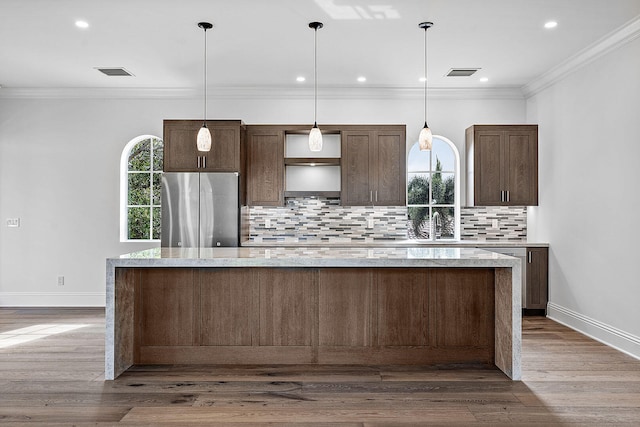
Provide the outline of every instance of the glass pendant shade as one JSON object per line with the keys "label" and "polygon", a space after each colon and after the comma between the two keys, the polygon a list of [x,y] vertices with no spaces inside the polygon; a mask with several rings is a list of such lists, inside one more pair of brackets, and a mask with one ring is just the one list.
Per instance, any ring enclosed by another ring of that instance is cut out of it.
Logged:
{"label": "glass pendant shade", "polygon": [[207,152],[211,150],[212,140],[211,134],[209,130],[206,126],[206,124],[203,124],[199,131],[197,135],[197,147],[199,151]]}
{"label": "glass pendant shade", "polygon": [[323,145],[321,132],[317,125],[318,124],[314,124],[309,134],[309,147],[310,151],[315,152],[321,151]]}
{"label": "glass pendant shade", "polygon": [[432,141],[433,139],[432,132],[426,123],[420,132],[419,137],[419,147],[420,151],[427,151],[432,149]]}

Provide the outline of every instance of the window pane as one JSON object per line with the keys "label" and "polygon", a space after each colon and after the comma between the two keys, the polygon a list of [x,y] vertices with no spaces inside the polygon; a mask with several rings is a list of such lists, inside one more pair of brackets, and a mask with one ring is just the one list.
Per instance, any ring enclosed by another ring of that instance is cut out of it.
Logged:
{"label": "window pane", "polygon": [[150,208],[133,207],[128,209],[128,239],[149,239],[150,221]]}
{"label": "window pane", "polygon": [[432,216],[435,228],[435,239],[453,239],[455,235],[455,226],[454,207],[441,207],[439,208],[433,208],[434,212]]}
{"label": "window pane", "polygon": [[449,144],[442,140],[435,137],[433,141],[432,152],[432,167],[434,171],[438,170],[437,166],[438,160],[440,163],[440,170],[452,172],[455,171],[455,156],[453,151]]}
{"label": "window pane", "polygon": [[411,149],[408,157],[407,172],[413,172],[430,171],[430,151],[420,151],[417,142]]}
{"label": "window pane", "polygon": [[129,205],[150,205],[150,174],[144,173],[129,173],[128,176],[129,193],[128,202]]}
{"label": "window pane", "polygon": [[153,171],[163,171],[163,141],[158,139],[153,139]]}
{"label": "window pane", "polygon": [[152,238],[155,239],[160,239],[161,227],[161,208],[157,207],[156,207],[152,209],[153,217],[153,223]]}
{"label": "window pane", "polygon": [[158,172],[159,173],[153,173],[153,205],[157,206],[161,204],[161,182],[162,174]]}
{"label": "window pane", "polygon": [[430,239],[429,207],[408,207],[408,217],[409,221],[408,226],[408,237],[411,239]]}
{"label": "window pane", "polygon": [[453,173],[434,173],[432,180],[432,204],[453,204],[454,202],[455,180],[454,182],[455,177]]}
{"label": "window pane", "polygon": [[128,165],[128,171],[150,171],[150,139],[146,139],[141,141],[134,146],[129,154]]}
{"label": "window pane", "polygon": [[408,173],[408,205],[425,204],[429,204],[429,181],[428,174]]}

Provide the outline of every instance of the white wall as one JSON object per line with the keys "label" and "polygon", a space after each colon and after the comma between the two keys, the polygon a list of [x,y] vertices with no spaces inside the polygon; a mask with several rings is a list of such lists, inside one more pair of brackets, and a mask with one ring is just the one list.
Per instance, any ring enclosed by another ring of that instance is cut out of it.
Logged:
{"label": "white wall", "polygon": [[640,282],[637,247],[640,237],[638,218],[640,207],[640,55],[640,38],[601,57],[527,100],[527,122],[539,124],[539,207],[529,209],[529,239],[550,242],[550,316],[635,355],[640,358]]}
{"label": "white wall", "polygon": [[[18,99],[0,98],[0,252],[0,306],[44,306],[104,305],[105,258],[156,245],[147,243],[119,243],[119,166],[121,151],[129,140],[143,134],[162,136],[162,118],[196,118],[201,116],[201,100],[169,99]],[[430,99],[430,125],[436,133],[450,138],[464,154],[464,129],[473,123],[523,123],[525,118],[525,101],[521,99],[478,99]],[[410,142],[415,140],[423,123],[422,99],[418,96],[410,99],[319,99],[319,123],[406,123]],[[312,99],[237,99],[229,98],[209,101],[209,118],[243,119],[247,123],[309,123],[313,113]],[[21,228],[6,228],[6,218],[21,218]],[[60,287],[55,283],[58,275],[65,275],[65,285]]]}

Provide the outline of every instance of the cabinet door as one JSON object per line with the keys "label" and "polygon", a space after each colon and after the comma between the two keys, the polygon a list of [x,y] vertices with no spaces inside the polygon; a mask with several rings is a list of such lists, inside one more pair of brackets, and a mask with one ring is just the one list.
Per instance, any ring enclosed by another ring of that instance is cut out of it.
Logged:
{"label": "cabinet door", "polygon": [[202,120],[165,120],[163,124],[164,159],[163,171],[168,172],[240,172],[240,148],[242,125],[240,121],[207,121],[207,125],[212,135],[212,147],[210,152],[201,152],[197,150],[196,142],[198,132],[202,126]]}
{"label": "cabinet door", "polygon": [[503,180],[501,175],[502,165],[504,160],[501,148],[502,132],[498,130],[478,130],[474,132],[474,160],[475,164],[474,191],[475,197],[474,204],[480,206],[493,206],[503,204],[502,198],[504,187]]}
{"label": "cabinet door", "polygon": [[248,131],[248,152],[247,175],[247,204],[253,206],[282,206],[284,202],[283,188],[284,184],[284,131],[255,128]]}
{"label": "cabinet door", "polygon": [[200,170],[204,172],[240,172],[240,135],[241,129],[239,125],[208,125],[212,134],[212,146],[211,151],[204,153],[198,153],[206,158],[206,162]]}
{"label": "cabinet door", "polygon": [[529,205],[538,205],[537,148],[537,129],[528,127],[523,129],[517,128],[505,131],[504,136],[504,154],[505,162],[504,173],[506,184],[503,188],[508,191],[507,199],[505,204],[518,206]]}
{"label": "cabinet door", "polygon": [[406,148],[405,133],[401,131],[376,131],[376,142],[373,146],[371,151],[372,157],[372,168],[371,173],[374,184],[374,204],[384,206],[402,206],[406,205]]}
{"label": "cabinet door", "polygon": [[343,131],[341,139],[341,203],[346,206],[373,205],[373,185],[370,185],[371,170],[372,166],[370,159],[370,151],[374,142],[374,133],[370,131],[365,130],[361,131]]}
{"label": "cabinet door", "polygon": [[526,286],[524,304],[525,309],[546,309],[548,298],[548,248],[527,248],[526,282]]}
{"label": "cabinet door", "polygon": [[163,170],[166,172],[175,172],[198,171],[198,158],[199,154],[196,144],[197,134],[202,124],[202,121],[183,120],[165,120],[163,124],[163,137],[164,151]]}

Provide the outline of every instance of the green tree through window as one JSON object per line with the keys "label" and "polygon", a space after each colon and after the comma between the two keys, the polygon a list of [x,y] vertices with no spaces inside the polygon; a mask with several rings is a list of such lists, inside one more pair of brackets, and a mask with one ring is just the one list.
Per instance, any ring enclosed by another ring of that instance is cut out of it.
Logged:
{"label": "green tree through window", "polygon": [[128,144],[123,153],[123,162],[126,155],[126,210],[125,214],[126,222],[124,240],[155,240],[160,239],[161,217],[161,180],[163,164],[163,143],[161,139],[150,136],[143,136],[135,139]]}
{"label": "green tree through window", "polygon": [[411,148],[408,159],[408,178],[407,193],[409,237],[415,239],[453,239],[458,236],[457,221],[459,206],[456,195],[456,183],[459,158],[454,145],[442,138],[434,137],[433,150],[421,152],[417,143]]}

